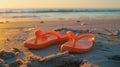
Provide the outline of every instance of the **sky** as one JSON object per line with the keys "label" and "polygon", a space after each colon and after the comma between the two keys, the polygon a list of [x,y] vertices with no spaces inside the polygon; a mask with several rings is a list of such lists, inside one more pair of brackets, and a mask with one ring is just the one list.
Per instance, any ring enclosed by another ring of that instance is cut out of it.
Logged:
{"label": "sky", "polygon": [[120,8],[120,0],[0,0],[0,8]]}

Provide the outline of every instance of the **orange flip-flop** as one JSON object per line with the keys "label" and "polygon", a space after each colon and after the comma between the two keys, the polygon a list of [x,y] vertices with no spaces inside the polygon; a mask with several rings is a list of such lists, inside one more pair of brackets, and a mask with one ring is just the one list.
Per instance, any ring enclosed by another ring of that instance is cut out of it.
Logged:
{"label": "orange flip-flop", "polygon": [[51,45],[56,44],[63,43],[69,40],[67,36],[63,35],[60,34],[60,33],[53,31],[45,33],[43,31],[39,30],[35,32],[36,37],[31,39],[24,42],[24,47],[28,48],[29,49],[40,49]]}
{"label": "orange flip-flop", "polygon": [[62,45],[61,48],[61,50],[68,51],[74,53],[85,53],[91,50],[93,46],[94,41],[95,43],[96,37],[92,34],[84,34],[77,36],[75,36],[75,34],[73,32],[69,31],[68,30],[67,35],[70,40]]}

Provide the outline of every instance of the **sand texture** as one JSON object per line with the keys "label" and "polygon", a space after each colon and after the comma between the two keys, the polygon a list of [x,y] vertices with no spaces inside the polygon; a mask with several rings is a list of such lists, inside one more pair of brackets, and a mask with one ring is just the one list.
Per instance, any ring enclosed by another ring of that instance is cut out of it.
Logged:
{"label": "sand texture", "polygon": [[[54,20],[27,21],[12,21],[4,22],[0,23],[0,67],[120,67],[120,36],[119,32],[120,28],[120,21],[119,19],[115,20],[109,20],[111,19],[103,20],[69,20],[71,19],[67,20],[62,19],[56,20],[52,19]],[[50,59],[46,60],[48,61],[43,61],[43,59],[45,59],[47,57],[54,55],[54,56],[62,52],[60,49],[61,44],[58,44],[47,47],[42,49],[36,50],[30,50],[24,47],[23,44],[24,41],[33,37],[34,37],[34,32],[40,29],[46,32],[54,30],[59,32],[63,31],[62,32],[72,31],[75,33],[83,34],[86,33],[90,33],[94,34],[97,38],[96,43],[95,41],[93,49],[89,52],[84,54],[76,54],[70,53],[66,55],[61,56]]]}

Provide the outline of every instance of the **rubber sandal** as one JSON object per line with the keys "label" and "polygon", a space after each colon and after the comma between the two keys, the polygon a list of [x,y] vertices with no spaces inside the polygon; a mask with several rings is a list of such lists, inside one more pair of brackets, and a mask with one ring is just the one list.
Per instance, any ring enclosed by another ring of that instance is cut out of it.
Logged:
{"label": "rubber sandal", "polygon": [[35,32],[36,37],[31,39],[24,42],[24,47],[28,48],[29,49],[39,49],[44,48],[51,45],[56,44],[63,43],[69,40],[67,36],[64,36],[57,32],[53,31],[45,33],[43,31],[39,30]]}
{"label": "rubber sandal", "polygon": [[94,41],[95,43],[96,37],[92,34],[84,34],[77,36],[75,36],[75,34],[73,32],[69,31],[68,30],[67,35],[69,39],[70,40],[62,45],[61,46],[61,50],[66,51],[68,51],[74,53],[85,53],[91,50],[93,46]]}

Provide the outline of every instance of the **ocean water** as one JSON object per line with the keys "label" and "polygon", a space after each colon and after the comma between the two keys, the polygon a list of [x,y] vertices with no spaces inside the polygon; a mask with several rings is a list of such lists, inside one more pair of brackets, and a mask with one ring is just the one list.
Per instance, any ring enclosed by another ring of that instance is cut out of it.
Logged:
{"label": "ocean water", "polygon": [[0,9],[0,18],[76,18],[81,19],[85,18],[92,19],[116,19],[120,18],[120,9],[106,9],[108,8],[104,9],[106,8],[102,9],[96,9],[98,8],[94,9],[84,9],[76,8],[72,9],[54,8],[49,9],[45,8],[46,9],[36,8],[38,9],[32,8],[31,9],[25,8],[27,9],[23,8],[25,9]]}

